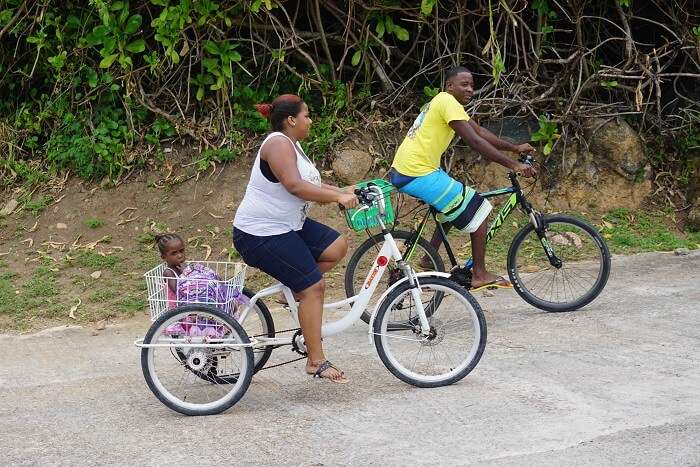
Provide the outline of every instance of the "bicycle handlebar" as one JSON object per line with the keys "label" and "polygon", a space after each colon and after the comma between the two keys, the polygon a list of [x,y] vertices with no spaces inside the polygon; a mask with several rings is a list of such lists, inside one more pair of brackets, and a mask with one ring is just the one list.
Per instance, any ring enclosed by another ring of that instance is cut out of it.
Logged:
{"label": "bicycle handlebar", "polygon": [[525,164],[529,165],[533,165],[535,161],[534,157],[530,154],[526,153],[520,153],[519,156],[518,161]]}
{"label": "bicycle handlebar", "polygon": [[375,192],[370,190],[369,188],[364,187],[362,188],[355,188],[354,193],[358,198],[359,203],[364,205],[371,206],[377,196]]}

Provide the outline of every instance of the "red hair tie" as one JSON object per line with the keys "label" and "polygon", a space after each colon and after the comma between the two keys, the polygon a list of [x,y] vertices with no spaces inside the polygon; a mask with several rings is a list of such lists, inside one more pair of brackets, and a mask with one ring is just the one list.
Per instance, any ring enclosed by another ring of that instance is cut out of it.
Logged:
{"label": "red hair tie", "polygon": [[272,111],[272,104],[265,103],[263,104],[256,104],[255,107],[260,114],[265,118],[269,118]]}

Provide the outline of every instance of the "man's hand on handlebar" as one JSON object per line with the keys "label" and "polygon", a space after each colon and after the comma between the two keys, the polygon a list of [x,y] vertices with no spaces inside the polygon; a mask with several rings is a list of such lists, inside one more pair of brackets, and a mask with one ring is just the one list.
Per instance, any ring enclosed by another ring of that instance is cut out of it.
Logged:
{"label": "man's hand on handlebar", "polygon": [[533,177],[537,174],[537,170],[534,166],[524,163],[516,163],[513,170],[520,175],[528,178]]}
{"label": "man's hand on handlebar", "polygon": [[521,154],[523,153],[528,154],[534,154],[536,151],[536,149],[528,143],[525,143],[518,145],[515,152]]}

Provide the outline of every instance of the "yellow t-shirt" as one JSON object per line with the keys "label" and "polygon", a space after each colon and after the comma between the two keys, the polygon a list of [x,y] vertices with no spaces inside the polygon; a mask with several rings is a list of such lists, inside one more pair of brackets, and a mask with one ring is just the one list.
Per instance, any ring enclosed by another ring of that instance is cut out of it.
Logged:
{"label": "yellow t-shirt", "polygon": [[464,108],[452,95],[446,92],[441,92],[422,108],[422,109],[396,153],[392,166],[400,173],[407,176],[422,176],[437,170],[440,166],[440,158],[451,142],[455,134],[454,130],[449,126],[449,122],[459,120],[469,121],[469,117]]}

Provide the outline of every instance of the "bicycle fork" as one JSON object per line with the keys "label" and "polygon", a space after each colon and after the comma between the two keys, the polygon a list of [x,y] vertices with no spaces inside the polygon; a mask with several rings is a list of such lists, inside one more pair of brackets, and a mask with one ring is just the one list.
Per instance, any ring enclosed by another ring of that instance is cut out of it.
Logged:
{"label": "bicycle fork", "polygon": [[421,325],[421,334],[426,338],[430,333],[430,327],[420,293],[421,291],[417,276],[411,267],[403,259],[398,262],[399,267],[403,272],[408,281],[411,288],[410,292],[416,308],[416,313]]}
{"label": "bicycle fork", "polygon": [[562,268],[562,262],[555,253],[546,235],[546,226],[544,220],[544,216],[540,213],[536,211],[530,206],[529,213],[530,222],[533,226],[548,259],[552,266],[558,269]]}

